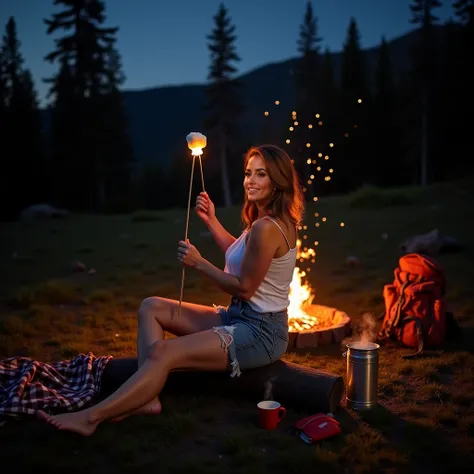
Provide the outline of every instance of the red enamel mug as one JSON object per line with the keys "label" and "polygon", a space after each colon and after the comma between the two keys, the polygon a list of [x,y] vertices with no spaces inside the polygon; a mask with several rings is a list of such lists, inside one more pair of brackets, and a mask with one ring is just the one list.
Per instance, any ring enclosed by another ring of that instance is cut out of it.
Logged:
{"label": "red enamel mug", "polygon": [[279,403],[275,401],[262,401],[257,404],[258,412],[259,426],[264,429],[275,429],[286,414],[286,409]]}

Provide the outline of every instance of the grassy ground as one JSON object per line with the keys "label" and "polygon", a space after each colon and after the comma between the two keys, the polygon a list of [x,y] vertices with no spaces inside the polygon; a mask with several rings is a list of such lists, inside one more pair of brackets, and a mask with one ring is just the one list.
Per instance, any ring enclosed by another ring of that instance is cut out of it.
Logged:
{"label": "grassy ground", "polygon": [[[356,324],[367,311],[377,315],[383,310],[382,286],[391,281],[399,255],[398,245],[405,237],[437,228],[466,244],[461,252],[441,255],[438,260],[445,266],[448,278],[448,301],[465,333],[462,341],[413,361],[400,359],[405,350],[385,347],[380,350],[379,392],[380,407],[363,416],[343,407],[337,415],[344,434],[315,446],[308,446],[290,433],[294,421],[308,414],[292,408],[275,432],[264,432],[255,426],[255,403],[242,400],[227,400],[193,395],[193,389],[179,397],[163,397],[164,411],[160,417],[133,417],[120,424],[103,423],[94,437],[83,439],[71,433],[60,433],[34,420],[8,423],[0,429],[0,449],[3,465],[11,463],[21,472],[41,466],[51,472],[97,473],[153,471],[171,473],[251,473],[255,472],[290,473],[321,470],[338,473],[401,472],[408,473],[471,472],[474,452],[474,357],[473,244],[474,197],[472,181],[432,187],[423,191],[365,192],[348,197],[323,200],[307,209],[308,242],[319,241],[316,260],[309,275],[317,303],[338,307],[348,313]],[[184,210],[116,216],[74,216],[65,220],[7,224],[1,224],[0,285],[0,358],[21,354],[44,361],[66,359],[82,352],[130,357],[135,353],[136,310],[141,300],[152,294],[178,298],[181,272],[175,260],[176,242],[184,236]],[[342,347],[325,347],[310,352],[285,354],[285,359],[345,376],[345,359],[341,358]],[[185,299],[204,304],[227,304],[227,296],[189,270],[186,277]],[[220,266],[224,260],[201,224],[193,217],[190,226],[190,240],[212,261]],[[238,209],[218,213],[231,231],[238,232]],[[71,262],[79,260],[97,272],[93,275],[71,271]],[[352,268],[345,264],[347,256],[359,256],[361,264]],[[316,227],[315,211],[328,219]]]}

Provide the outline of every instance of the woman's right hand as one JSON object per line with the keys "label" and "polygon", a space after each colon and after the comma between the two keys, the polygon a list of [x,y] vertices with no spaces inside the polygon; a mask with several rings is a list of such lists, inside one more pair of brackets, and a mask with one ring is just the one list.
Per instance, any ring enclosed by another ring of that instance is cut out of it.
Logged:
{"label": "woman's right hand", "polygon": [[206,192],[201,192],[197,198],[196,201],[195,211],[202,221],[207,225],[216,218],[215,213],[215,207],[213,203]]}

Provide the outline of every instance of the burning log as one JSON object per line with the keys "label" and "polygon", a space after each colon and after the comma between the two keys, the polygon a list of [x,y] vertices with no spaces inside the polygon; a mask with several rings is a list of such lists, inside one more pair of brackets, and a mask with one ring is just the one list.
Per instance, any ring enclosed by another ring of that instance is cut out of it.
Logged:
{"label": "burning log", "polygon": [[[171,372],[163,391],[163,395],[189,393],[190,395],[205,394],[218,395],[229,398],[247,399],[256,402],[266,399],[274,399],[288,407],[297,408],[305,408],[312,411],[329,412],[334,413],[340,405],[344,390],[343,377],[315,369],[301,366],[290,362],[280,360],[267,366],[245,371],[241,377],[231,378],[228,373],[220,372],[182,371]],[[103,374],[100,394],[101,398],[110,394],[128,379],[137,369],[137,360],[133,358],[115,358],[109,362]]]}

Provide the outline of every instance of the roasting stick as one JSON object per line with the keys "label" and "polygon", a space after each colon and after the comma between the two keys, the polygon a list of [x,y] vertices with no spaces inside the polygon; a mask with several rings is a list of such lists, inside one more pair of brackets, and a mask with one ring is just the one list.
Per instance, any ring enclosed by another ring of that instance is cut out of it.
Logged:
{"label": "roasting stick", "polygon": [[[188,134],[186,138],[188,143],[188,148],[191,149],[191,153],[193,158],[191,170],[191,174],[189,186],[188,199],[185,233],[185,242],[189,241],[188,240],[189,222],[193,183],[195,163],[196,155],[199,159],[202,188],[205,193],[204,178],[201,156],[203,153],[202,149],[206,147],[207,143],[207,137],[197,132],[193,132]],[[185,271],[185,267],[183,264],[182,268],[181,283],[179,304],[178,313],[181,318],[182,312],[182,304],[184,292]]]}

